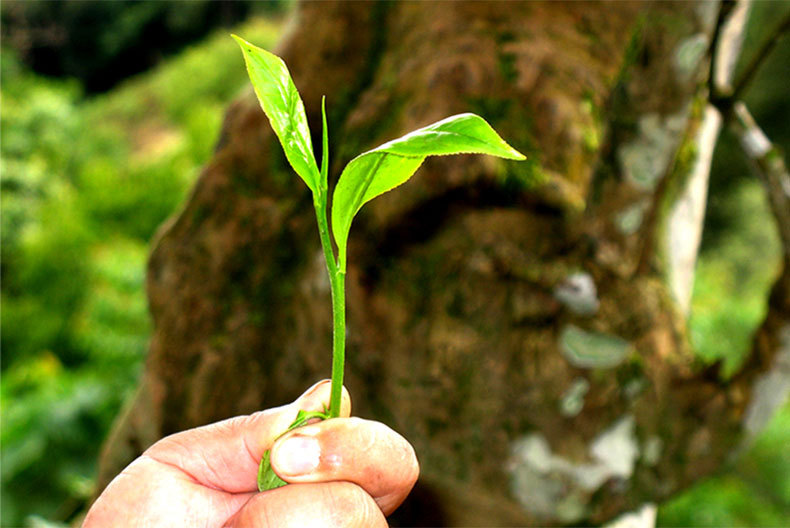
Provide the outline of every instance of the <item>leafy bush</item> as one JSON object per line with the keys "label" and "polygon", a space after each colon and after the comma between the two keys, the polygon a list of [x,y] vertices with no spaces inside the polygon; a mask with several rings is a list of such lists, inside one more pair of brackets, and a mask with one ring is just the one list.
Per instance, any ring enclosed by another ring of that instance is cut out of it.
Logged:
{"label": "leafy bush", "polygon": [[[209,159],[220,128],[224,106],[246,85],[246,75],[234,41],[223,30],[149,74],[132,79],[103,96],[85,99],[76,81],[53,81],[31,73],[7,50],[2,50],[2,163],[0,184],[2,188],[2,380],[2,515],[0,525],[41,524],[44,518],[67,520],[90,498],[98,450],[112,422],[137,383],[151,328],[144,291],[144,275],[149,242],[155,230],[181,204],[200,167]],[[257,20],[237,29],[271,46],[279,33],[279,22]]]}
{"label": "leafy bush", "polygon": [[690,322],[691,338],[696,353],[706,362],[723,361],[724,376],[732,375],[740,366],[750,348],[753,330],[763,321],[767,307],[766,298],[780,270],[782,250],[763,188],[755,178],[743,182],[725,195],[719,197],[719,201],[726,204],[731,218],[726,234],[718,235],[718,244],[708,244],[697,263]]}

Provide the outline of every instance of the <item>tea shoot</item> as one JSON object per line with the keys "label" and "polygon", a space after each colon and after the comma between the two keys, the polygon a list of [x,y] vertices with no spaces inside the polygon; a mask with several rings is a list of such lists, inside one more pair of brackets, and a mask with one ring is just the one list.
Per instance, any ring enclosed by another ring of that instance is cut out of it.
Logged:
{"label": "tea shoot", "polygon": [[[459,154],[485,154],[512,160],[524,160],[524,156],[505,142],[482,117],[469,113],[452,116],[383,144],[352,159],[343,170],[334,189],[331,212],[331,239],[328,212],[328,134],[325,99],[322,99],[322,156],[320,170],[315,160],[309,127],[303,103],[283,59],[234,35],[241,48],[253,87],[261,106],[281,144],[289,164],[312,192],[319,234],[330,282],[333,319],[333,338],[330,407],[322,413],[301,411],[288,431],[306,424],[311,420],[339,417],[345,358],[345,278],[347,267],[347,244],[352,221],[364,204],[406,182],[417,170],[428,156]],[[262,459],[258,477],[258,486],[261,491],[287,484],[270,469],[268,451]]]}

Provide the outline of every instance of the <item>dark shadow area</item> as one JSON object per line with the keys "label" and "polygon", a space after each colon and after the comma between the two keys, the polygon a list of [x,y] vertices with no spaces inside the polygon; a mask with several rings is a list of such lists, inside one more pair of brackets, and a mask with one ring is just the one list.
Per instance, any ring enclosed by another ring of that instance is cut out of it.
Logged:
{"label": "dark shadow area", "polygon": [[147,70],[179,51],[185,46],[198,40],[216,27],[229,27],[245,19],[252,14],[284,12],[289,0],[274,0],[259,2],[250,0],[228,1],[197,0],[188,2],[134,1],[79,1],[59,2],[7,0],[2,3],[2,43],[15,49],[22,60],[36,73],[56,77],[73,77],[79,79],[87,93],[106,92],[124,78]]}

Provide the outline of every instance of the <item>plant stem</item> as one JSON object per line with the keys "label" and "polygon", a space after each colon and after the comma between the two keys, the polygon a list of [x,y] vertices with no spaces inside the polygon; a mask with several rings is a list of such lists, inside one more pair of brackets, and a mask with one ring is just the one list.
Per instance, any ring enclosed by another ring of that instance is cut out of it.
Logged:
{"label": "plant stem", "polygon": [[326,196],[325,194],[314,202],[321,241],[330,282],[333,317],[333,354],[331,380],[331,391],[329,413],[330,418],[339,417],[341,401],[344,370],[345,348],[345,295],[344,286],[345,274],[337,266],[329,234],[327,214]]}
{"label": "plant stem", "polygon": [[345,317],[345,294],[344,287],[345,273],[336,268],[330,276],[330,281],[332,293],[333,319],[333,355],[331,379],[331,393],[329,414],[331,418],[339,417],[340,411],[344,371],[345,349],[345,334],[346,330]]}
{"label": "plant stem", "polygon": [[329,418],[339,417],[341,403],[344,369],[345,347],[345,297],[344,284],[345,272],[338,267],[329,233],[327,212],[328,190],[328,162],[329,158],[328,143],[328,130],[326,112],[326,98],[322,97],[322,157],[318,192],[314,196],[314,203],[321,241],[330,282],[333,313],[333,355],[331,379],[331,391],[329,413]]}

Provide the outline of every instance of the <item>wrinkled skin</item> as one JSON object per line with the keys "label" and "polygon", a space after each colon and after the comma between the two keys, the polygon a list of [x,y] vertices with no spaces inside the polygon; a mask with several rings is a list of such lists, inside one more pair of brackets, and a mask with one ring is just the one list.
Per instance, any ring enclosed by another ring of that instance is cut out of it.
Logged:
{"label": "wrinkled skin", "polygon": [[[350,398],[344,390],[341,417],[305,426],[278,439],[300,410],[319,411],[329,404],[330,383],[323,380],[291,404],[177,433],[157,442],[115,478],[93,505],[84,522],[84,528],[121,526],[290,527],[318,526],[339,527],[366,527],[387,526],[385,516],[395,510],[407,496],[420,473],[413,448],[402,436],[380,423],[350,417]],[[265,450],[272,448],[271,464],[276,473],[291,485],[261,493],[257,493],[256,480],[259,461]]]}

